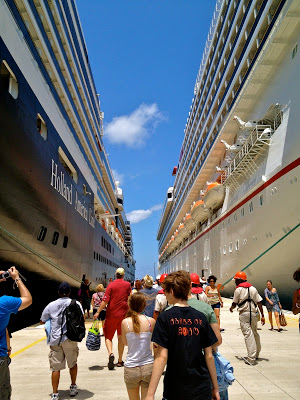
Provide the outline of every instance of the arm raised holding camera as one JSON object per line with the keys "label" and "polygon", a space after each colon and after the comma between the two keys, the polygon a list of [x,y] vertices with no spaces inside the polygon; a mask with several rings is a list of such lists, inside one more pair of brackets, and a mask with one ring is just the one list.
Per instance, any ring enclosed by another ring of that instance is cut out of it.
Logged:
{"label": "arm raised holding camera", "polygon": [[[22,302],[20,306],[18,311],[22,310],[26,308],[32,304],[32,297],[29,291],[21,279],[17,270],[13,265],[12,267],[8,269],[9,274],[10,272],[10,277],[14,280],[19,290],[20,294],[20,298]],[[4,271],[0,271],[0,275],[4,273]],[[1,279],[1,281],[7,280],[5,279]]]}

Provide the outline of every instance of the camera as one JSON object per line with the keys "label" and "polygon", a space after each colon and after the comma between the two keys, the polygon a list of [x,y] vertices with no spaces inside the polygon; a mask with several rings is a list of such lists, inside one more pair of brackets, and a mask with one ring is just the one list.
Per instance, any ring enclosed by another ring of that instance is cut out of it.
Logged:
{"label": "camera", "polygon": [[11,277],[10,272],[8,271],[6,271],[1,274],[0,275],[0,279],[6,279]]}

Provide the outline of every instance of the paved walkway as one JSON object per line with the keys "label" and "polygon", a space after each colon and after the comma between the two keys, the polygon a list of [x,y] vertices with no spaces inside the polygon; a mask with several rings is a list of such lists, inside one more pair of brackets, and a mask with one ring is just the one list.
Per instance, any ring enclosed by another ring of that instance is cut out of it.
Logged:
{"label": "paved walkway", "polygon": [[[298,317],[287,313],[288,326],[281,333],[269,330],[270,326],[268,322],[259,332],[261,337],[262,347],[261,357],[256,366],[245,365],[238,357],[245,356],[246,352],[243,336],[239,328],[238,312],[230,313],[229,308],[231,303],[230,299],[224,299],[224,307],[221,311],[221,326],[226,329],[223,334],[223,343],[219,350],[233,365],[236,380],[229,390],[229,400],[246,400],[250,399],[263,400],[277,400],[300,399],[299,361],[300,357],[300,337],[298,329]],[[14,333],[11,343],[12,349],[11,377],[13,390],[12,400],[33,400],[50,399],[51,389],[50,372],[48,362],[48,348],[46,344],[44,330],[38,326],[24,329]],[[123,378],[123,368],[116,368],[112,372],[107,369],[107,354],[103,339],[100,351],[91,352],[86,349],[85,342],[79,344],[80,350],[78,365],[79,370],[77,384],[81,390],[75,399],[91,399],[106,400],[110,399],[127,400],[128,398]],[[61,374],[61,379],[59,388],[61,400],[69,399],[69,378],[68,371],[64,370]],[[162,399],[162,378],[155,398]],[[114,352],[117,353],[116,342],[114,338]],[[268,314],[265,309],[266,320]],[[92,325],[89,320],[87,326]]]}

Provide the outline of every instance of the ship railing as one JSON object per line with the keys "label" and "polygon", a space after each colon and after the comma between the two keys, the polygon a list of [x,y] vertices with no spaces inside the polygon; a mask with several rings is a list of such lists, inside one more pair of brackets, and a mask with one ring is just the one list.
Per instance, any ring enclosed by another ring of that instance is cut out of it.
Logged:
{"label": "ship railing", "polygon": [[217,25],[219,16],[224,2],[224,0],[217,0],[215,9],[210,27],[209,32],[205,46],[205,47],[200,65],[194,89],[194,94],[196,95],[199,89],[201,80],[205,70],[206,64],[210,50]]}
{"label": "ship railing", "polygon": [[257,159],[265,152],[268,145],[270,144],[274,131],[271,125],[256,125],[254,129],[251,132],[249,137],[240,150],[225,169],[221,176],[221,184],[234,188],[240,187],[239,181],[248,178],[257,170],[258,166]]}

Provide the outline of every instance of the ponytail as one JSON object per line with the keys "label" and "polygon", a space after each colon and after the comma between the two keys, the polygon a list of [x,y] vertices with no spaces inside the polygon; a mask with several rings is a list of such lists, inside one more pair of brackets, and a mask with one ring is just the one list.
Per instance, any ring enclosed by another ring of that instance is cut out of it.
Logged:
{"label": "ponytail", "polygon": [[132,318],[133,326],[133,330],[135,334],[139,334],[140,332],[140,322],[139,317],[137,312],[131,309],[129,309],[126,315],[126,317],[130,317]]}

